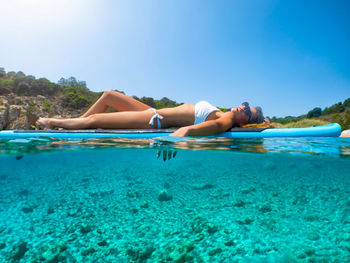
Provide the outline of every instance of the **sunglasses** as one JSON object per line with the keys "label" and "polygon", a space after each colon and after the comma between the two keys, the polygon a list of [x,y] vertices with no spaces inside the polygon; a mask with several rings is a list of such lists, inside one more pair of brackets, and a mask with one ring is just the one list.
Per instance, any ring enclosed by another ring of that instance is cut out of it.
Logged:
{"label": "sunglasses", "polygon": [[250,121],[252,115],[251,110],[249,106],[249,103],[247,102],[243,102],[242,105],[244,108],[244,110],[243,110],[245,114],[249,117],[248,122]]}

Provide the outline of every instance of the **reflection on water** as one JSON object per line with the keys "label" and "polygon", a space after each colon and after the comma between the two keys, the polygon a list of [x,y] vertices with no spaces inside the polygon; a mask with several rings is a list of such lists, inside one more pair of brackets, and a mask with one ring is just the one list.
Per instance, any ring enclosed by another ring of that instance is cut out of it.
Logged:
{"label": "reflection on water", "polygon": [[167,139],[135,139],[117,138],[109,138],[74,140],[69,140],[46,138],[14,139],[0,139],[0,155],[12,155],[31,154],[55,151],[80,150],[115,148],[155,148],[159,150],[181,149],[192,150],[220,150],[240,152],[268,153],[281,153],[323,155],[339,157],[345,157],[350,156],[350,140],[346,138],[249,138],[245,139],[241,138],[204,138],[195,139],[193,138],[176,138],[170,137]]}

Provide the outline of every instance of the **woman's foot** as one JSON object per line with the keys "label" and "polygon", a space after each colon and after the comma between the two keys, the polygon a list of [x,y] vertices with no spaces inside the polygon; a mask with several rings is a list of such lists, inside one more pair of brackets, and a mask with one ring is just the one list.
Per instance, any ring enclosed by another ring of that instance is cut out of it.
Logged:
{"label": "woman's foot", "polygon": [[52,127],[50,118],[41,118],[41,117],[36,121],[38,122],[36,122],[38,126],[46,129],[53,129],[53,125]]}

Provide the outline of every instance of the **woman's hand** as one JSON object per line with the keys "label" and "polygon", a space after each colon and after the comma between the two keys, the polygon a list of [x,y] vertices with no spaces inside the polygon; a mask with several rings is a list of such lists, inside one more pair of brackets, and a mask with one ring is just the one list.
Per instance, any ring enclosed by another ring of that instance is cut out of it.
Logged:
{"label": "woman's hand", "polygon": [[173,133],[168,136],[184,137],[188,136],[188,131],[189,131],[188,127],[182,127],[178,129]]}

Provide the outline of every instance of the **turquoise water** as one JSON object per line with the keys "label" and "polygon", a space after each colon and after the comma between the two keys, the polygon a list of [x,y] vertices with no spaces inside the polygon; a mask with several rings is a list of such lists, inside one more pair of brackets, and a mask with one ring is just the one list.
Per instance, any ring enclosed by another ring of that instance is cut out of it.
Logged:
{"label": "turquoise water", "polygon": [[41,139],[0,140],[0,262],[350,262],[350,140],[337,138],[296,138],[292,139],[188,140],[183,141],[131,140],[119,139],[72,141]]}

